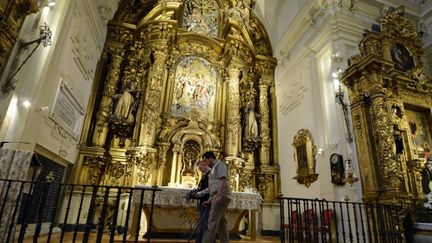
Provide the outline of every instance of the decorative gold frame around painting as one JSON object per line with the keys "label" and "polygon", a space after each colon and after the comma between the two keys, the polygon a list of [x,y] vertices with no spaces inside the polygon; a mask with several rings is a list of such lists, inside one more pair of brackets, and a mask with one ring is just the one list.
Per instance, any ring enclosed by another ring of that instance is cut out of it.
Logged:
{"label": "decorative gold frame around painting", "polygon": [[296,163],[297,169],[297,176],[292,179],[297,179],[298,183],[303,184],[307,187],[311,187],[309,186],[318,179],[318,174],[315,173],[315,169],[316,161],[315,157],[316,155],[316,146],[313,141],[313,138],[309,130],[305,129],[300,129],[294,137],[293,143],[292,144],[294,148],[294,159]]}

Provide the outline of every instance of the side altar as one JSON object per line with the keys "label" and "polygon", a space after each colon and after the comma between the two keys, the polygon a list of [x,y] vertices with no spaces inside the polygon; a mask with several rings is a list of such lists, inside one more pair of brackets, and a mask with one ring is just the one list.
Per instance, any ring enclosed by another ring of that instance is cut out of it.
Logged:
{"label": "side altar", "polygon": [[[161,187],[162,191],[156,193],[152,219],[151,234],[153,238],[163,238],[178,237],[183,235],[188,237],[195,227],[199,216],[196,200],[188,200],[186,196],[190,189],[181,188]],[[261,207],[262,198],[259,193],[239,192],[233,192],[231,198],[233,199],[229,205],[226,217],[231,236],[238,236],[240,232],[239,227],[243,218],[247,219],[250,234],[252,239],[256,237],[256,213]],[[150,217],[152,197],[152,193],[144,193],[143,197],[137,190],[133,197],[134,210],[132,223],[129,234],[134,239],[137,225],[140,221],[140,229],[148,229],[148,224],[150,221]],[[140,220],[139,205],[144,205],[142,211],[145,216],[145,220]],[[142,186],[140,185],[135,188],[149,188],[149,186]]]}

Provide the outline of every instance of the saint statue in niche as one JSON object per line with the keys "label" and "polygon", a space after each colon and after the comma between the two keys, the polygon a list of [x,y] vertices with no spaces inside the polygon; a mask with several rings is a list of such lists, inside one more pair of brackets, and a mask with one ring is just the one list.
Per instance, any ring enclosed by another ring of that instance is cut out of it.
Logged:
{"label": "saint statue in niche", "polygon": [[134,118],[131,112],[132,103],[133,104],[135,99],[134,98],[131,94],[129,88],[126,88],[121,95],[115,109],[114,116],[114,118],[116,118],[120,120],[126,120],[127,123],[131,123],[134,122]]}
{"label": "saint statue in niche", "polygon": [[251,101],[246,108],[246,114],[245,121],[246,119],[245,126],[245,137],[258,137],[258,127],[257,116],[254,110],[254,108],[255,106],[253,101]]}
{"label": "saint statue in niche", "polygon": [[250,14],[252,7],[254,4],[253,0],[237,0],[236,4],[231,8],[227,10],[226,11],[226,16],[240,21],[243,22],[248,30],[250,29],[249,22],[250,18]]}
{"label": "saint statue in niche", "polygon": [[118,101],[115,107],[113,118],[114,120],[121,121],[127,123],[133,123],[134,121],[133,111],[136,108],[138,99],[132,95],[136,92],[136,96],[140,95],[136,91],[137,82],[134,77],[135,70],[131,70],[131,73],[124,78],[122,82],[124,86],[121,94],[114,95],[114,98],[118,98]]}

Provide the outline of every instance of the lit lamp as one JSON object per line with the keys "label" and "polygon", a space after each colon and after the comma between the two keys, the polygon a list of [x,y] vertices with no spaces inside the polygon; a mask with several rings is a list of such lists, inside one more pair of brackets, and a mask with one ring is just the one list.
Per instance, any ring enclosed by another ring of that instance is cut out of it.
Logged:
{"label": "lit lamp", "polygon": [[354,170],[350,159],[346,159],[348,160],[345,160],[345,165],[346,167],[345,172],[346,170],[345,177],[345,182],[351,185],[355,182],[358,181],[358,177],[356,175]]}

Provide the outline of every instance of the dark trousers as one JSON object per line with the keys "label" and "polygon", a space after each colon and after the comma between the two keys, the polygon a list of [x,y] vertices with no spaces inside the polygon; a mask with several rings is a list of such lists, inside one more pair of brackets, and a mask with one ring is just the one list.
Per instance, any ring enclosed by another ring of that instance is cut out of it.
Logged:
{"label": "dark trousers", "polygon": [[207,226],[208,218],[210,211],[210,207],[205,207],[200,204],[199,205],[198,207],[199,211],[199,219],[197,227],[197,231],[195,243],[202,243],[202,239],[206,228]]}

